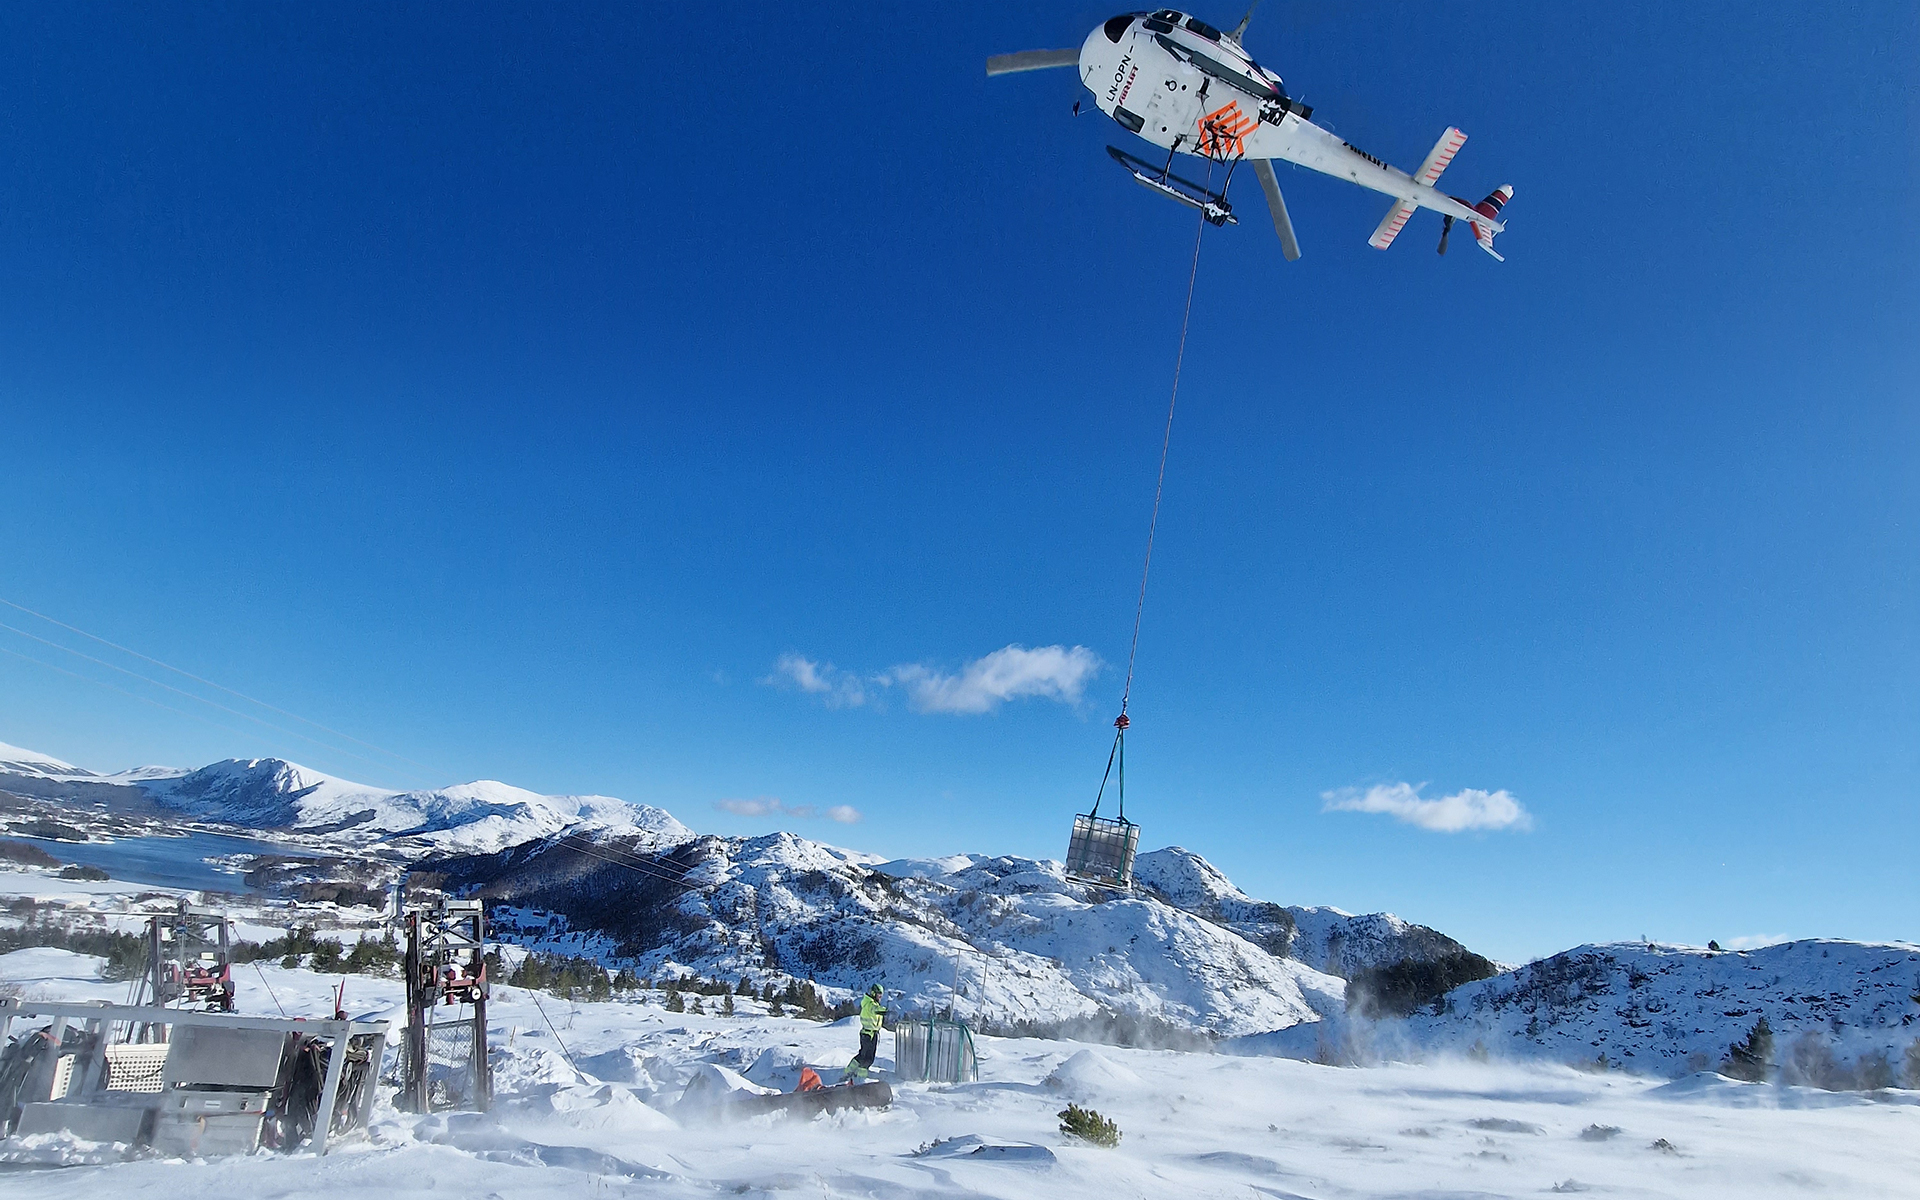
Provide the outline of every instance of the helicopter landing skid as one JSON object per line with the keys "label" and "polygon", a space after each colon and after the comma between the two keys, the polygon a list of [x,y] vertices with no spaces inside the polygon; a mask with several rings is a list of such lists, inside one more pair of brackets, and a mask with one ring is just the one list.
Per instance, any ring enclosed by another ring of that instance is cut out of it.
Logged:
{"label": "helicopter landing skid", "polygon": [[1224,194],[1215,192],[1202,185],[1172,174],[1170,168],[1161,168],[1109,145],[1108,154],[1127,170],[1138,183],[1185,206],[1199,210],[1205,220],[1217,227],[1238,222]]}

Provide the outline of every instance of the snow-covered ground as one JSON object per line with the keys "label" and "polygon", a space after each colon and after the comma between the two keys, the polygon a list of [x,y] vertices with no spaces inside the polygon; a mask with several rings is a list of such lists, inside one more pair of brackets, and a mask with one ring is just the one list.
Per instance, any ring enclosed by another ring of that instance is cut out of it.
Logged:
{"label": "snow-covered ground", "polygon": [[[1290,1060],[1106,1048],[1037,1039],[981,1039],[981,1082],[958,1086],[899,1084],[891,1110],[848,1112],[806,1120],[764,1116],[731,1123],[673,1109],[686,1080],[709,1063],[778,1084],[802,1061],[833,1071],[853,1050],[853,1028],[766,1016],[706,1017],[670,1013],[646,1002],[575,1003],[499,987],[492,1010],[498,1097],[493,1113],[411,1116],[381,1101],[371,1133],[340,1142],[326,1159],[272,1155],[199,1162],[151,1160],[7,1174],[6,1195],[26,1200],[68,1200],[75,1195],[170,1200],[177,1196],[386,1197],[712,1196],[717,1194],[890,1197],[1406,1197],[1513,1196],[1576,1192],[1635,1197],[1920,1196],[1920,1093],[1887,1090],[1866,1097],[1689,1075],[1677,1081],[1465,1062],[1343,1070]],[[53,949],[0,955],[0,979],[47,998],[115,998],[125,986],[96,978],[100,961]],[[241,1011],[323,1014],[335,978],[265,965],[239,973]],[[1054,1115],[1070,1100],[1090,1105],[1117,1121],[1124,1140],[1110,1151],[1060,1136]],[[351,978],[346,1003],[355,1014],[394,1014],[400,999],[397,981]]]}

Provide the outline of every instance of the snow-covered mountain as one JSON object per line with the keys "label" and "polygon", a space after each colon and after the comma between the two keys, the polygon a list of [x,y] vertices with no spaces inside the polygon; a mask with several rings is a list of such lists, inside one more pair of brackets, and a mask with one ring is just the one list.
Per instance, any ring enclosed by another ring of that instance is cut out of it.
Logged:
{"label": "snow-covered mountain", "polygon": [[337,834],[350,841],[400,837],[440,852],[460,851],[487,853],[567,830],[593,836],[608,834],[644,837],[656,844],[670,844],[692,838],[693,832],[661,809],[603,796],[549,796],[487,780],[445,788],[402,792],[376,788],[330,777],[280,759],[228,760],[171,778],[143,780],[140,784],[159,804],[196,819],[229,823],[255,828]]}
{"label": "snow-covered mountain", "polygon": [[83,771],[69,763],[32,751],[0,742],[0,774],[29,778],[58,779],[73,777],[91,777],[92,773]]}
{"label": "snow-covered mountain", "polygon": [[1249,897],[1202,857],[1177,846],[1140,855],[1136,863],[1136,882],[1169,904],[1222,925],[1273,954],[1295,958],[1329,974],[1349,979],[1360,971],[1409,959],[1424,962],[1468,952],[1460,943],[1428,927],[1412,924],[1388,913],[1354,915],[1332,907],[1283,906]]}
{"label": "snow-covered mountain", "polygon": [[[455,857],[421,864],[428,880],[502,902],[496,919],[505,931],[537,947],[631,965],[642,976],[688,972],[709,978],[806,978],[848,996],[881,979],[912,1007],[943,1007],[957,999],[959,1009],[990,1026],[1049,1025],[1076,1020],[1130,1023],[1146,1037],[1167,1029],[1230,1036],[1311,1022],[1344,1012],[1345,980],[1320,968],[1391,963],[1434,946],[1460,949],[1452,939],[1390,917],[1353,917],[1322,909],[1297,909],[1317,923],[1311,936],[1298,936],[1293,911],[1249,899],[1200,856],[1175,847],[1140,856],[1143,888],[1123,894],[1068,880],[1059,862],[978,855],[885,862],[783,833],[756,838],[703,837],[660,855],[632,854],[614,840],[585,851],[572,841],[526,845],[499,854]],[[1297,943],[1316,957],[1306,960],[1289,952]]]}
{"label": "snow-covered mountain", "polygon": [[1732,952],[1628,944],[1584,946],[1505,972],[1442,933],[1392,917],[1252,899],[1200,855],[1176,846],[1139,856],[1134,891],[1122,894],[1067,879],[1059,862],[977,854],[890,861],[781,833],[755,838],[701,837],[660,809],[601,796],[547,796],[491,781],[407,793],[364,786],[277,759],[231,760],[192,770],[150,767],[104,776],[18,747],[0,746],[0,792],[21,816],[81,820],[86,810],[139,811],[142,829],[181,819],[297,834],[335,854],[395,849],[414,862],[413,885],[490,897],[501,935],[532,948],[588,956],[654,977],[690,974],[755,984],[810,979],[840,1000],[881,979],[912,1008],[955,1007],[988,1027],[1073,1028],[1146,1040],[1215,1035],[1236,1051],[1343,1062],[1465,1054],[1595,1064],[1671,1073],[1720,1063],[1763,1015],[1775,1033],[1775,1063],[1803,1079],[1877,1078],[1881,1061],[1900,1063],[1920,1031],[1920,946],[1819,941]]}
{"label": "snow-covered mountain", "polygon": [[692,838],[693,832],[661,809],[603,796],[543,795],[491,780],[417,791],[392,791],[336,778],[281,759],[226,760],[194,770],[147,766],[107,776],[16,747],[0,745],[0,789],[42,799],[94,801],[108,807],[124,807],[126,796],[138,797],[145,807],[197,821],[228,824],[255,831],[280,831],[328,835],[344,848],[383,844],[414,853],[491,852],[569,830],[591,836],[619,836],[665,846]]}
{"label": "snow-covered mountain", "polygon": [[1341,1014],[1316,1027],[1287,1029],[1236,1043],[1236,1050],[1333,1061],[1371,1061],[1457,1054],[1610,1066],[1647,1073],[1676,1074],[1718,1066],[1764,1016],[1772,1033],[1774,1070],[1788,1080],[1822,1086],[1851,1072],[1866,1080],[1879,1060],[1896,1070],[1920,1034],[1920,944],[1866,944],[1816,938],[1739,952],[1630,943],[1581,946],[1481,981],[1465,984],[1403,1019],[1362,1020]]}

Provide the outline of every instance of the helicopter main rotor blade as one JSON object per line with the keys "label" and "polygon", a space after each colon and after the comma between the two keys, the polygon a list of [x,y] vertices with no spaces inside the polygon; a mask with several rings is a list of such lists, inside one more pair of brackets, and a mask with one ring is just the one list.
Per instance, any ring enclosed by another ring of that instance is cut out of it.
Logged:
{"label": "helicopter main rotor blade", "polygon": [[1271,162],[1265,159],[1255,159],[1253,165],[1265,195],[1282,248],[1285,259],[1290,262],[1298,260],[1301,253]]}
{"label": "helicopter main rotor blade", "polygon": [[1076,49],[1038,50],[991,56],[986,63],[986,73],[989,77],[1006,74],[1079,65],[1080,51]]}

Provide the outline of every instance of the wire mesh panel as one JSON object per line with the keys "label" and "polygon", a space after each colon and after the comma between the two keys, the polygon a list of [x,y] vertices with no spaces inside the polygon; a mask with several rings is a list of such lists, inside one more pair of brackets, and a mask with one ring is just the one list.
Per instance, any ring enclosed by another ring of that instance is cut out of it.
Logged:
{"label": "wire mesh panel", "polygon": [[102,1086],[105,1090],[144,1093],[161,1093],[164,1089],[164,1070],[171,1047],[169,1043],[150,1043],[146,1044],[117,1044],[104,1047],[105,1074]]}
{"label": "wire mesh panel", "polygon": [[426,1032],[426,1074],[430,1111],[464,1108],[475,1098],[475,1022],[471,1019],[459,1019],[428,1025]]}
{"label": "wire mesh panel", "polygon": [[1076,815],[1067,858],[1068,874],[1084,879],[1118,887],[1130,887],[1139,836],[1139,826],[1122,818],[1101,818],[1088,814]]}
{"label": "wire mesh panel", "polygon": [[963,1021],[936,1019],[904,1020],[895,1027],[895,1070],[900,1079],[946,1083],[972,1082],[978,1080],[978,1064],[970,1029]]}

